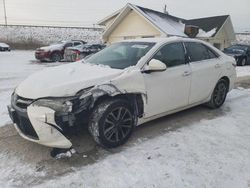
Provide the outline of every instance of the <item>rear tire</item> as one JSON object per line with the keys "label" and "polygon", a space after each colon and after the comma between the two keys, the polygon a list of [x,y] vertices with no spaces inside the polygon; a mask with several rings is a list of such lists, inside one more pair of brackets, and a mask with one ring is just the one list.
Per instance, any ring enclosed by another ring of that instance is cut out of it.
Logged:
{"label": "rear tire", "polygon": [[224,79],[220,79],[222,80],[219,80],[215,87],[210,100],[207,104],[207,106],[213,109],[219,108],[220,107],[224,104],[228,91],[228,86],[229,88],[227,81]]}
{"label": "rear tire", "polygon": [[246,64],[246,58],[243,58],[240,62],[240,66],[245,66]]}
{"label": "rear tire", "polygon": [[95,141],[99,144],[103,146],[108,148],[112,148],[117,147],[123,144],[128,140],[132,133],[134,128],[135,121],[135,117],[131,106],[126,100],[118,99],[111,100],[107,100],[103,102],[95,107],[90,118],[89,125],[89,130]]}

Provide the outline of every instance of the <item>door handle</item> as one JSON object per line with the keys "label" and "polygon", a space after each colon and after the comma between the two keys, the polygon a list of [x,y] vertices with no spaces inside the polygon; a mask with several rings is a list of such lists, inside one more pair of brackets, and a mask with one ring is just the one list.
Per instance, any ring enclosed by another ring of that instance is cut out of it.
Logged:
{"label": "door handle", "polygon": [[215,67],[216,68],[220,68],[222,66],[220,64],[216,64]]}
{"label": "door handle", "polygon": [[181,75],[185,76],[183,77],[191,75],[191,72],[190,71],[186,71]]}

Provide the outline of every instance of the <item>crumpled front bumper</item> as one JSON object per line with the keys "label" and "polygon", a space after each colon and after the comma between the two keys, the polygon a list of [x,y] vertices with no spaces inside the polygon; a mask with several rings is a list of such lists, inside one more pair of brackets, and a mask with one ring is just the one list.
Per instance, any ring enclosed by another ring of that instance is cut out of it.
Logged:
{"label": "crumpled front bumper", "polygon": [[60,148],[69,148],[73,145],[72,144],[69,139],[64,136],[60,127],[56,124],[55,119],[55,111],[47,107],[35,106],[36,105],[31,105],[27,107],[27,111],[26,112],[15,109],[11,106],[8,106],[9,115],[14,123],[14,125],[19,134],[24,138],[30,141],[43,145],[51,147]]}

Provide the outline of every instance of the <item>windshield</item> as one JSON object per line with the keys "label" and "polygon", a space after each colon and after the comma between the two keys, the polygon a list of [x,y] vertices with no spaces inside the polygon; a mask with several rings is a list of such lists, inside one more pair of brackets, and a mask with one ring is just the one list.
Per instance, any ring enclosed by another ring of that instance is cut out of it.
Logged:
{"label": "windshield", "polygon": [[139,60],[155,45],[155,43],[143,42],[119,42],[121,43],[116,43],[104,49],[90,57],[86,60],[87,63],[96,64],[108,65],[112,68],[118,69],[122,69],[127,68],[127,67],[136,65]]}
{"label": "windshield", "polygon": [[57,45],[62,45],[66,43],[66,41],[61,41],[54,43],[50,44],[50,46]]}

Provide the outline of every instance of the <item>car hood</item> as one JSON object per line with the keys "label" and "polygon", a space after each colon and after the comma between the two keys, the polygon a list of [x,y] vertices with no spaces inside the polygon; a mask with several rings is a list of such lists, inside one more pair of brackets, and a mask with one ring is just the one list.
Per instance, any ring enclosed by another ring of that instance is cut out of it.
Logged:
{"label": "car hood", "polygon": [[38,48],[41,50],[46,51],[47,51],[62,50],[64,46],[63,44],[56,44],[52,45]]}
{"label": "car hood", "polygon": [[10,46],[4,43],[0,43],[0,47],[3,47],[6,48]]}
{"label": "car hood", "polygon": [[48,68],[32,75],[22,82],[16,89],[16,94],[22,97],[30,99],[35,99],[47,97],[58,97],[73,96],[79,91],[88,87],[100,84],[109,80],[121,74],[124,70],[114,69],[107,66],[95,65],[85,63],[77,62],[73,63],[56,67]]}

